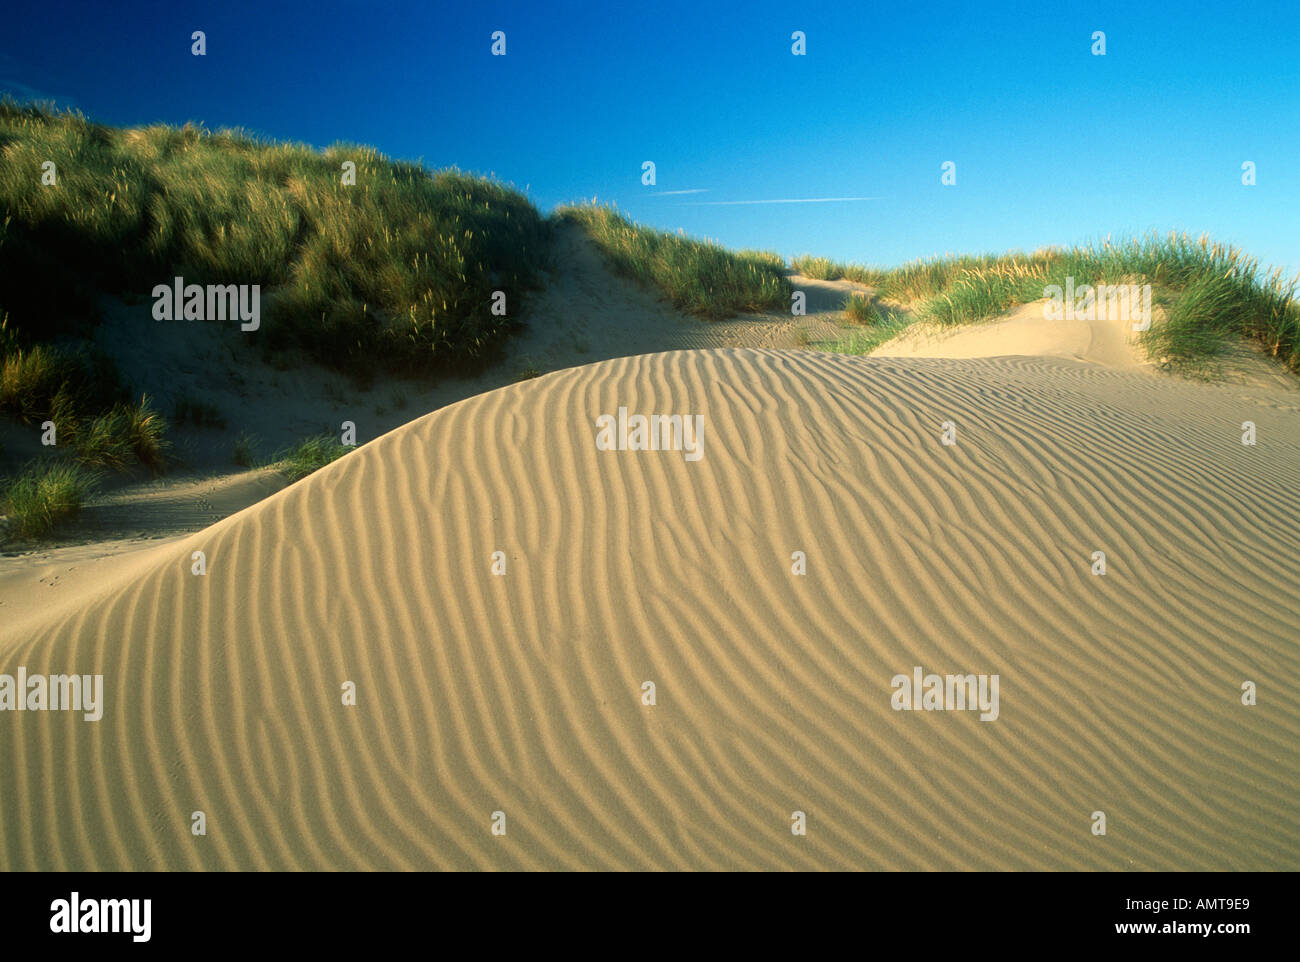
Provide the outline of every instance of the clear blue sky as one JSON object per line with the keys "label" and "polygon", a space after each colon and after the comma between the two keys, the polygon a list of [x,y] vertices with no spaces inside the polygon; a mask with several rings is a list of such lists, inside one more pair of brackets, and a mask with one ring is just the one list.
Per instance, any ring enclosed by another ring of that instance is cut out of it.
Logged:
{"label": "clear blue sky", "polygon": [[[529,4],[481,2],[125,3],[10,4],[0,36],[0,87],[22,96],[53,97],[109,124],[201,121],[211,128],[239,125],[266,136],[323,145],[342,140],[372,144],[392,156],[498,175],[526,190],[541,207],[592,197],[613,201],[643,223],[718,239],[725,244],[888,264],[937,253],[1025,248],[1175,228],[1237,243],[1265,262],[1300,271],[1300,3],[1283,2],[959,3],[622,2]],[[864,196],[872,200],[787,204],[721,204],[717,202]],[[207,57],[189,54],[193,30],[207,32]],[[506,31],[507,56],[490,56],[490,33]],[[657,163],[657,187],[641,186],[641,162]],[[1107,56],[1090,55],[1092,31],[1106,31]],[[1258,186],[1241,186],[1241,163],[1256,162]],[[940,185],[941,164],[957,163],[957,186]],[[807,35],[807,56],[791,56],[791,32]]]}

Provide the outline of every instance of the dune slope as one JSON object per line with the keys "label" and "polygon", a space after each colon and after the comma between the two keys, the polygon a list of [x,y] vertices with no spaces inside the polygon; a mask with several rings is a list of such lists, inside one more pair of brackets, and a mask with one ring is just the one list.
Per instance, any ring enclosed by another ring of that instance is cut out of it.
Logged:
{"label": "dune slope", "polygon": [[[104,673],[105,715],[94,723],[73,712],[0,712],[0,869],[571,869],[1300,869],[1300,489],[1300,422],[1294,396],[1171,381],[1062,359],[888,359],[756,350],[704,350],[629,357],[558,372],[445,407],[381,438],[306,480],[179,542],[123,587],[76,610],[0,629],[0,671]],[[924,672],[998,674],[1001,704],[994,722],[969,711],[894,711],[891,678]],[[596,450],[597,417],[628,411],[703,415],[702,454]],[[1258,444],[1241,444],[1242,421],[1256,422]],[[1258,705],[1240,703],[1244,681],[1258,685]],[[192,812],[206,813],[207,835],[191,835]],[[191,552],[202,550],[209,573],[191,574]],[[791,834],[793,812],[806,813],[807,836]],[[954,422],[957,444],[941,444],[942,422]],[[1091,573],[1093,552],[1105,551],[1107,574]],[[794,551],[806,552],[807,574],[792,573]],[[1091,833],[1095,811],[1106,813],[1106,835]],[[493,835],[493,812],[504,812],[506,835]],[[342,703],[346,681],[356,683],[356,706]]]}

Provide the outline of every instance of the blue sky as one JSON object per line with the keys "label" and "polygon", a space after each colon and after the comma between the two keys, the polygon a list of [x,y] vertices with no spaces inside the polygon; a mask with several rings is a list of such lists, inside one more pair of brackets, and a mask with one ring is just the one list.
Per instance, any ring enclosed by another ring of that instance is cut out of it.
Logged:
{"label": "blue sky", "polygon": [[[241,126],[265,136],[325,145],[339,140],[372,144],[392,156],[493,174],[526,190],[541,207],[592,197],[616,203],[640,222],[788,255],[807,252],[884,265],[938,253],[996,251],[1177,228],[1236,243],[1269,264],[1300,272],[1300,6],[1293,1],[1253,3],[887,3],[531,3],[354,2],[177,4],[13,4],[0,37],[0,89],[71,103],[96,120],[117,124],[200,121],[210,127]],[[731,202],[824,197],[872,197],[831,203],[735,204]],[[207,57],[190,55],[192,31],[206,31]],[[490,56],[492,31],[506,31],[507,56]],[[1256,163],[1258,186],[1241,185],[1241,164]],[[657,164],[656,187],[640,184],[645,159]],[[1089,53],[1095,29],[1106,32],[1106,56]],[[807,56],[791,55],[791,33],[807,36]],[[956,186],[939,183],[944,161],[956,163]]]}

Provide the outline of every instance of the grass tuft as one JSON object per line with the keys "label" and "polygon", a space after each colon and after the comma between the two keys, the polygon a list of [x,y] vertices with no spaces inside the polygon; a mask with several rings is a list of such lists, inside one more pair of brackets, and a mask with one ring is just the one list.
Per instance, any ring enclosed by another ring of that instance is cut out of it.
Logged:
{"label": "grass tuft", "polygon": [[842,266],[828,258],[809,255],[804,255],[793,260],[792,265],[797,272],[809,278],[820,280],[836,280],[842,277]]}
{"label": "grass tuft", "polygon": [[850,322],[860,325],[877,326],[886,323],[886,318],[880,311],[870,296],[856,293],[852,293],[845,299],[844,312],[846,317]]}
{"label": "grass tuft", "polygon": [[151,400],[147,394],[142,396],[138,404],[128,405],[123,409],[126,421],[126,434],[131,451],[138,462],[156,474],[166,471],[171,444],[166,438],[167,422],[163,416],[153,408]]}
{"label": "grass tuft", "polygon": [[353,447],[343,445],[332,435],[325,434],[305,439],[277,456],[276,460],[289,481],[293,482],[307,476],[352,451]]}
{"label": "grass tuft", "polygon": [[244,468],[254,468],[257,464],[257,459],[255,453],[257,438],[247,432],[243,432],[234,442],[232,448],[232,461],[237,465]]}
{"label": "grass tuft", "polygon": [[74,421],[111,407],[126,396],[111,359],[103,352],[87,348],[73,349],[39,344],[24,348],[19,337],[12,333],[9,338],[0,339],[0,408],[26,423],[38,423],[48,418],[60,422],[55,413]]}
{"label": "grass tuft", "polygon": [[93,418],[83,425],[79,425],[73,437],[77,461],[82,465],[89,468],[121,472],[126,471],[133,459],[126,414],[123,408],[116,407],[107,413]]}
{"label": "grass tuft", "polygon": [[32,539],[47,535],[60,524],[76,517],[87,499],[95,492],[98,482],[93,472],[77,464],[64,460],[47,460],[33,463],[18,476],[0,488],[0,497],[15,533],[22,538]]}
{"label": "grass tuft", "polygon": [[836,340],[815,342],[810,346],[817,350],[852,355],[865,355],[892,339],[908,327],[911,322],[900,316],[877,312],[878,320],[870,324],[853,328],[847,333]]}
{"label": "grass tuft", "polygon": [[226,418],[214,404],[188,396],[184,396],[174,399],[172,419],[175,424],[188,424],[198,428],[224,428],[227,424]]}
{"label": "grass tuft", "polygon": [[123,472],[136,463],[141,464],[156,474],[166,470],[171,443],[166,439],[167,423],[153,407],[149,397],[145,394],[138,403],[116,405],[108,412],[83,422],[71,422],[76,425],[71,438],[78,462],[85,467]]}

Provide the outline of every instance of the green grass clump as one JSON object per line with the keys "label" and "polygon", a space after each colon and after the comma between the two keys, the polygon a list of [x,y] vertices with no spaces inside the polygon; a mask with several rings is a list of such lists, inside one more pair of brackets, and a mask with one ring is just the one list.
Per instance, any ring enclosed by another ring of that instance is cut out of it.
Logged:
{"label": "green grass clump", "polygon": [[54,398],[71,372],[66,359],[50,348],[38,346],[27,350],[15,346],[0,359],[0,407],[29,422],[48,415]]}
{"label": "green grass clump", "polygon": [[843,336],[835,340],[814,342],[810,346],[816,350],[852,355],[865,355],[892,339],[904,330],[910,325],[910,321],[898,316],[880,313],[879,321],[859,328],[855,327]]}
{"label": "green grass clump", "polygon": [[[967,255],[917,260],[889,270],[861,269],[870,279],[862,281],[871,285],[881,296],[905,303],[931,298],[946,290],[958,279],[967,274],[1016,261],[1025,255],[1012,254],[1008,255]],[[1040,254],[1028,255],[1030,260],[1038,259]]]}
{"label": "green grass clump", "polygon": [[885,323],[886,319],[870,296],[856,293],[852,293],[845,299],[844,312],[847,319],[855,324],[876,326]]}
{"label": "green grass clump", "polygon": [[198,428],[225,428],[227,423],[226,418],[214,404],[188,396],[180,396],[173,401],[172,422],[178,424],[188,424]]}
{"label": "green grass clump", "polygon": [[[4,101],[0,110],[0,306],[33,343],[85,332],[96,318],[95,301],[101,292],[152,298],[153,288],[180,274],[188,284],[256,284],[262,287],[262,324],[251,336],[272,352],[295,346],[321,362],[351,373],[399,368],[415,372],[474,369],[493,359],[514,327],[525,291],[536,285],[547,258],[550,227],[524,195],[496,182],[450,170],[433,173],[416,164],[390,160],[369,147],[339,144],[324,150],[254,139],[236,131],[209,132],[193,125],[116,128],[90,122],[79,114]],[[58,183],[41,184],[42,163],[54,161]],[[506,316],[491,313],[494,291],[506,293]],[[342,183],[345,161],[356,164],[356,185]]]}
{"label": "green grass clump", "polygon": [[[951,278],[947,286],[936,291],[921,307],[918,313],[924,319],[942,325],[952,325],[990,318],[1017,304],[1026,303],[1043,298],[1045,285],[1054,283],[1052,265],[1031,260],[1019,260],[1013,257],[1001,262],[996,262]],[[1074,275],[1077,283],[1083,283],[1086,275]],[[1060,284],[1064,285],[1065,273],[1060,275]],[[1090,283],[1105,283],[1101,277]]]}
{"label": "green grass clump", "polygon": [[741,249],[736,255],[747,261],[765,265],[769,267],[778,274],[784,275],[788,269],[785,258],[780,254],[774,251],[755,249]]}
{"label": "green grass clump", "polygon": [[846,280],[866,285],[877,286],[885,272],[856,264],[840,262],[827,258],[804,255],[794,259],[793,266],[796,271],[810,278],[821,280]]}
{"label": "green grass clump", "polygon": [[234,442],[232,448],[232,460],[236,465],[246,468],[254,468],[257,464],[255,450],[257,438],[244,431]]}
{"label": "green grass clump", "polygon": [[75,449],[77,462],[89,468],[117,471],[126,471],[131,461],[131,446],[127,431],[126,415],[122,408],[116,407],[109,412],[93,418],[83,425],[79,425],[72,439]]}
{"label": "green grass clump", "polygon": [[281,469],[290,482],[297,481],[345,455],[354,449],[339,442],[333,435],[324,434],[303,440],[277,457]]}
{"label": "green grass clump", "polygon": [[821,280],[835,280],[843,276],[839,266],[829,258],[804,255],[793,260],[792,265],[797,272],[809,278]]}
{"label": "green grass clump", "polygon": [[132,454],[139,463],[155,473],[160,473],[166,470],[171,444],[166,437],[168,426],[166,419],[154,408],[148,395],[143,395],[139,403],[125,406],[126,434]]}
{"label": "green grass clump", "polygon": [[609,206],[583,205],[565,207],[556,212],[560,220],[580,225],[617,271],[658,288],[676,308],[710,319],[723,319],[737,313],[788,309],[792,288],[784,273],[784,264],[779,256],[768,252],[733,252],[717,244],[638,226]]}
{"label": "green grass clump", "polygon": [[879,296],[914,304],[917,318],[940,325],[971,323],[995,317],[1013,306],[1043,299],[1048,285],[1065,287],[1068,276],[1078,285],[1152,284],[1153,300],[1165,307],[1165,318],[1139,337],[1149,356],[1167,358],[1172,367],[1192,374],[1212,369],[1215,359],[1234,338],[1253,340],[1292,371],[1300,374],[1300,278],[1287,280],[1279,270],[1262,271],[1257,260],[1230,246],[1174,233],[1113,243],[1107,241],[1069,249],[1044,248],[1029,254],[969,255],[916,261],[888,271],[834,264],[830,272],[871,286]]}
{"label": "green grass clump", "polygon": [[1252,263],[1246,265],[1246,273],[1231,269],[1195,277],[1176,295],[1168,309],[1166,320],[1140,335],[1151,357],[1165,357],[1174,367],[1192,370],[1207,366],[1213,371],[1212,360],[1223,352],[1233,338],[1242,337],[1255,341],[1294,372],[1300,373],[1300,306],[1296,292],[1297,279],[1286,281],[1277,270],[1261,279],[1255,276]]}
{"label": "green grass clump", "polygon": [[845,280],[871,287],[878,296],[905,303],[926,300],[946,291],[958,280],[969,274],[1020,263],[1026,261],[1037,264],[1043,262],[1054,253],[1050,248],[1031,255],[1014,254],[1000,255],[967,255],[917,260],[889,270],[806,255],[794,260],[794,268],[809,277],[824,280]]}
{"label": "green grass clump", "polygon": [[62,522],[75,518],[97,487],[97,479],[93,472],[77,464],[63,460],[35,461],[23,472],[0,488],[0,500],[18,537],[32,539],[46,535]]}
{"label": "green grass clump", "polygon": [[844,308],[846,318],[855,328],[837,340],[816,342],[809,345],[817,350],[854,355],[868,354],[877,347],[890,340],[910,325],[911,320],[896,312],[882,311],[873,298],[865,294],[851,293],[846,298]]}
{"label": "green grass clump", "polygon": [[77,424],[71,436],[78,463],[90,468],[118,471],[125,471],[135,463],[141,464],[156,474],[165,470],[171,443],[166,439],[167,423],[153,407],[149,397],[145,394],[138,403],[117,405],[108,412]]}
{"label": "green grass clump", "polygon": [[[40,344],[24,347],[20,338],[11,334],[0,339],[0,411],[7,412],[25,423],[39,423],[47,419],[53,419],[61,432],[64,426],[60,418],[77,420],[111,407],[125,398],[125,390],[110,359],[104,352],[83,347],[74,349]],[[6,333],[5,325],[0,321],[0,334]]]}

